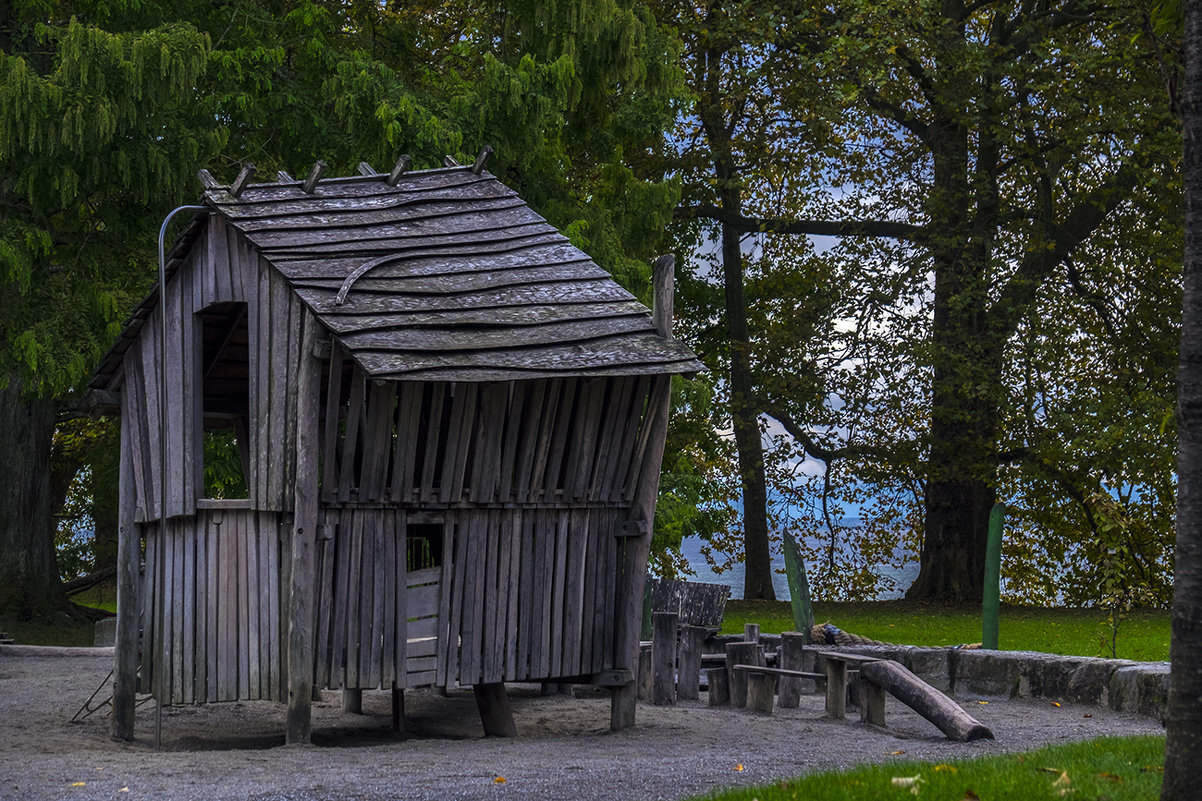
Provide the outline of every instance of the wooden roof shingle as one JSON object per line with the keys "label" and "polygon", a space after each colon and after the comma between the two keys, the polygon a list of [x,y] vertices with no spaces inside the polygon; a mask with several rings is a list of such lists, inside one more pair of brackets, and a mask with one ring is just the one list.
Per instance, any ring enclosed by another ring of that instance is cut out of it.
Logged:
{"label": "wooden roof shingle", "polygon": [[[207,189],[203,202],[224,216],[288,282],[331,333],[369,374],[389,380],[490,381],[541,377],[699,372],[705,369],[687,346],[656,334],[650,311],[495,177],[463,166],[406,173],[396,186],[389,185],[384,174],[322,180],[307,194],[299,181],[249,185],[237,198],[224,186]],[[101,365],[91,386],[103,388],[119,366],[121,354],[158,300],[155,292],[136,310],[120,340]],[[200,233],[201,214],[173,250],[176,266]]]}

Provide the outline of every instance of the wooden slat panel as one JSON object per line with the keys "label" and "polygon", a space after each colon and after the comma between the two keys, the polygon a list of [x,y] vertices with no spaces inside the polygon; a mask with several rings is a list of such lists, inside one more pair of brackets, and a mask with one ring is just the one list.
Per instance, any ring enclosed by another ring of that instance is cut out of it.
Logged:
{"label": "wooden slat panel", "polygon": [[340,471],[339,432],[339,421],[341,402],[343,351],[340,345],[334,342],[331,352],[326,398],[324,431],[322,498],[326,501],[332,501],[336,496]]}
{"label": "wooden slat panel", "polygon": [[397,382],[372,382],[367,403],[362,469],[358,500],[381,501],[386,484],[389,459],[394,444],[392,424],[397,386]]}
{"label": "wooden slat panel", "polygon": [[[333,613],[333,578],[335,543],[333,537],[328,537],[328,530],[318,538],[318,575],[317,586],[318,596],[315,657],[315,685],[319,688],[329,686],[330,677],[330,642]],[[331,525],[327,515],[326,529]]]}
{"label": "wooden slat panel", "polygon": [[331,689],[337,689],[345,686],[348,634],[349,627],[348,620],[350,601],[348,588],[350,580],[351,546],[351,521],[352,511],[341,511],[334,542],[336,543],[336,578],[334,584],[334,609],[331,642]]}
{"label": "wooden slat panel", "polygon": [[288,241],[290,237],[325,238],[342,233],[370,235],[382,231],[422,236],[454,234],[461,230],[491,229],[533,222],[546,223],[517,197],[499,197],[482,199],[447,199],[440,202],[428,201],[418,204],[398,200],[387,206],[375,204],[365,208],[342,209],[317,212],[300,208],[290,214],[239,220],[238,226],[257,241]]}
{"label": "wooden slat panel", "polygon": [[493,501],[502,467],[501,442],[505,432],[506,408],[508,404],[509,387],[507,383],[486,384],[480,395],[479,412],[476,416],[471,434],[474,442],[471,464],[467,468],[470,472],[469,483],[470,499],[474,504]]}
{"label": "wooden slat panel", "polygon": [[503,646],[503,628],[498,630],[497,625],[500,576],[499,571],[501,558],[497,511],[491,509],[481,513],[483,543],[481,550],[485,562],[483,595],[480,609],[482,638],[481,673],[483,683],[497,683],[503,678],[503,663],[501,646]]}
{"label": "wooden slat panel", "polygon": [[260,500],[260,508],[280,511],[292,505],[285,501],[286,477],[290,464],[294,464],[294,456],[288,448],[287,427],[289,419],[294,417],[296,385],[289,383],[289,363],[296,364],[299,315],[293,313],[289,289],[285,280],[269,270],[270,301],[272,308],[272,329],[268,334],[268,355],[270,362],[269,407],[269,439],[265,442],[268,476],[266,500]]}
{"label": "wooden slat panel", "polygon": [[266,532],[268,557],[269,633],[270,668],[269,681],[273,691],[273,700],[282,702],[287,700],[287,673],[285,669],[286,616],[283,612],[285,596],[281,589],[286,585],[283,580],[281,565],[280,530],[281,520],[278,515],[263,512],[260,516],[260,529]]}
{"label": "wooden slat panel", "polygon": [[466,569],[462,592],[463,602],[461,636],[461,649],[459,679],[462,684],[479,684],[481,673],[480,651],[482,639],[481,602],[482,598],[486,552],[479,512],[473,510],[464,515],[467,542]]}
{"label": "wooden slat panel", "polygon": [[579,512],[569,512],[568,554],[567,575],[565,591],[565,661],[564,670],[571,675],[577,675],[581,669],[581,653],[585,582],[586,553],[587,542]]}
{"label": "wooden slat panel", "polygon": [[356,364],[352,372],[350,397],[339,462],[338,500],[345,503],[353,498],[352,490],[359,486],[355,468],[357,452],[361,444],[361,422],[365,411],[366,387],[366,377]]}
{"label": "wooden slat panel", "polygon": [[425,433],[426,441],[419,492],[419,497],[422,502],[428,502],[436,499],[436,485],[440,480],[440,473],[446,472],[439,463],[443,456],[440,452],[439,437],[442,425],[445,399],[449,387],[445,384],[440,382],[432,384],[429,394],[430,404],[428,411],[428,422]]}
{"label": "wooden slat panel", "polygon": [[427,645],[422,645],[418,651],[414,651],[410,655],[417,656],[434,654],[434,644],[438,631],[438,616],[422,617],[410,620],[407,639],[411,642],[418,641],[428,641]]}
{"label": "wooden slat panel", "polygon": [[209,527],[206,515],[197,514],[193,524],[193,529],[196,540],[194,545],[195,561],[195,568],[193,577],[195,597],[194,669],[192,688],[192,697],[195,703],[204,703],[208,700],[207,695],[208,614],[208,576],[210,563],[208,553]]}
{"label": "wooden slat panel", "polygon": [[450,563],[453,580],[444,592],[449,594],[451,603],[450,612],[449,633],[446,652],[447,664],[447,685],[456,680],[463,680],[462,666],[464,637],[463,637],[465,594],[469,594],[466,604],[471,602],[466,578],[469,573],[468,556],[468,546],[470,538],[468,534],[469,512],[461,512],[456,517],[456,521],[453,527],[453,537],[455,557]]}
{"label": "wooden slat panel", "polygon": [[517,448],[522,436],[522,423],[531,388],[529,382],[507,382],[507,404],[504,410],[505,416],[504,435],[498,438],[500,449],[496,457],[499,473],[496,490],[497,500],[502,503],[513,502],[515,481],[520,460],[522,455]]}
{"label": "wooden slat panel", "polygon": [[395,446],[392,461],[392,474],[390,492],[390,499],[394,502],[411,499],[415,479],[414,475],[417,439],[420,434],[420,416],[423,387],[419,384],[410,384],[402,383],[397,386],[399,392]]}
{"label": "wooden slat panel", "polygon": [[250,583],[252,574],[251,567],[255,522],[252,518],[235,515],[238,527],[237,552],[237,596],[238,660],[238,699],[250,698],[249,689],[251,678],[251,650],[248,646],[252,638],[250,612],[253,589]]}
{"label": "wooden slat panel", "polygon": [[[320,466],[315,453],[319,440],[316,434],[319,413],[317,409],[320,390],[320,364],[314,364],[312,407],[311,432],[306,432],[306,439],[315,445],[302,461],[298,453],[298,407],[300,394],[307,391],[301,380],[302,362],[312,358],[312,344],[306,354],[301,352],[305,341],[302,326],[306,312],[302,304],[292,295],[285,280],[277,274],[273,276],[273,284],[278,285],[289,310],[289,322],[283,387],[277,382],[278,396],[283,402],[284,435],[278,444],[276,454],[283,468],[277,511],[291,510],[295,504],[296,472],[298,462],[306,461],[315,472]],[[311,499],[316,510],[317,497]],[[316,333],[316,320],[311,322]],[[311,341],[317,340],[315,332]],[[316,490],[317,481],[312,483]]]}
{"label": "wooden slat panel", "polygon": [[[252,594],[258,597],[257,619],[258,633],[258,662],[257,671],[258,697],[262,699],[272,699],[275,694],[272,685],[272,654],[271,650],[272,632],[278,628],[272,625],[271,606],[279,602],[278,598],[272,594],[270,588],[271,554],[274,549],[277,532],[270,527],[264,527],[261,522],[256,527],[257,576]],[[252,677],[252,688],[256,682]]]}
{"label": "wooden slat panel", "polygon": [[[441,564],[436,570],[439,574],[442,588],[439,608],[438,641],[438,662],[436,668],[436,681],[438,686],[446,687],[453,682],[457,667],[456,657],[457,629],[452,627],[452,605],[458,589],[453,581],[455,574],[456,566],[454,557],[458,541],[454,514],[448,514],[443,523],[443,550]],[[417,579],[417,575],[411,575],[406,581],[414,583]]]}
{"label": "wooden slat panel", "polygon": [[214,523],[211,512],[205,514],[207,567],[206,612],[206,652],[205,701],[216,702],[220,697],[218,679],[220,671],[220,659],[222,650],[220,608],[222,600],[222,556],[220,538],[220,527]]}
{"label": "wooden slat panel", "polygon": [[543,499],[549,500],[561,497],[556,493],[564,487],[562,474],[568,441],[574,429],[574,411],[577,401],[577,392],[582,382],[578,379],[572,378],[564,381],[563,388],[552,434],[547,459],[546,473],[543,484]]}
{"label": "wooden slat panel", "polygon": [[169,517],[164,523],[166,549],[165,574],[166,578],[163,591],[165,618],[164,625],[166,652],[164,662],[166,677],[163,687],[165,703],[171,704],[180,703],[181,699],[176,694],[181,673],[182,649],[181,580],[181,548],[178,525]]}
{"label": "wooden slat panel", "polygon": [[252,459],[255,484],[251,494],[255,507],[262,508],[269,505],[269,474],[272,467],[268,458],[272,451],[271,440],[271,344],[274,330],[280,323],[279,316],[287,314],[286,310],[274,307],[272,300],[270,267],[261,261],[259,271],[257,328],[252,334],[250,349],[252,370],[257,378],[257,408],[251,411],[253,418],[251,429],[256,432],[255,446],[252,452],[256,458]]}
{"label": "wooden slat panel", "polygon": [[361,649],[364,638],[363,626],[364,582],[364,510],[352,510],[351,515],[351,543],[349,573],[346,588],[348,596],[347,622],[346,687],[361,688],[360,677],[360,661]]}
{"label": "wooden slat panel", "polygon": [[545,410],[549,405],[547,401],[548,388],[557,384],[546,379],[530,382],[518,382],[515,386],[524,388],[528,395],[522,419],[521,436],[517,447],[518,461],[515,469],[516,503],[526,503],[532,500],[533,475],[536,468],[536,458],[538,454]]}
{"label": "wooden slat panel", "polygon": [[651,319],[647,309],[633,299],[619,299],[594,303],[584,302],[569,304],[527,304],[509,307],[452,308],[440,310],[430,310],[417,306],[391,312],[355,313],[341,311],[325,315],[322,320],[334,333],[345,334],[381,329],[394,329],[410,327],[449,327],[453,326],[521,329],[531,326],[641,315]]}
{"label": "wooden slat panel", "polygon": [[498,541],[494,582],[492,596],[490,617],[491,621],[487,636],[490,649],[490,670],[486,672],[486,680],[501,681],[506,677],[507,667],[506,661],[508,637],[508,617],[509,591],[514,577],[510,570],[512,547],[513,513],[507,510],[493,510],[490,515],[492,537]]}
{"label": "wooden slat panel", "polygon": [[[629,501],[633,494],[637,481],[640,456],[646,445],[647,428],[643,422],[650,399],[652,378],[641,376],[632,401],[631,410],[627,416],[619,452],[628,455],[617,466],[611,485],[613,489],[611,500],[622,500]],[[640,444],[640,432],[644,433]]]}
{"label": "wooden slat panel", "polygon": [[[377,511],[372,518],[372,538],[373,544],[371,585],[373,589],[372,608],[371,639],[367,680],[369,687],[382,687],[382,655],[384,634],[385,606],[391,607],[392,594],[395,590],[395,584],[390,587],[386,586],[386,573],[385,516],[391,518],[391,514],[384,511]],[[392,532],[387,532],[390,538]]]}
{"label": "wooden slat panel", "polygon": [[410,619],[426,617],[439,614],[439,606],[441,598],[441,588],[438,583],[409,587],[407,594],[407,614]]}
{"label": "wooden slat panel", "polygon": [[553,517],[548,513],[551,523],[554,527],[554,556],[551,583],[552,598],[551,613],[552,650],[550,668],[556,676],[570,675],[570,660],[565,658],[564,650],[565,634],[564,616],[567,581],[569,522],[567,514],[559,513]]}
{"label": "wooden slat panel", "polygon": [[160,460],[161,456],[158,445],[161,434],[160,421],[160,406],[158,394],[158,353],[159,349],[158,328],[158,320],[159,314],[157,310],[152,316],[152,324],[147,326],[149,332],[142,338],[140,351],[143,389],[142,397],[148,445],[146,455],[148,464],[146,506],[148,519],[160,519]]}
{"label": "wooden slat panel", "polygon": [[470,454],[478,396],[478,386],[474,384],[458,384],[453,387],[454,396],[451,415],[448,421],[449,433],[446,444],[446,455],[439,497],[442,502],[458,501],[462,498],[465,474]]}
{"label": "wooden slat panel", "polygon": [[196,538],[194,534],[195,523],[191,520],[179,522],[181,541],[182,592],[181,590],[182,612],[181,626],[182,630],[182,671],[180,677],[179,699],[181,703],[190,704],[194,702],[196,641],[196,615],[197,603],[195,578],[196,570]]}
{"label": "wooden slat panel", "polygon": [[405,514],[388,511],[381,516],[381,535],[383,547],[382,577],[378,584],[382,593],[379,602],[383,616],[380,634],[380,687],[389,688],[393,685],[396,674],[394,657],[396,652],[395,643],[404,638],[404,617],[400,618],[399,629],[397,614],[397,598],[407,595],[404,579],[404,567],[397,564],[398,538],[403,536],[403,528],[398,531],[397,520]]}
{"label": "wooden slat panel", "polygon": [[581,634],[580,645],[580,673],[590,672],[592,664],[593,646],[593,621],[596,593],[598,562],[595,556],[591,534],[591,509],[572,510],[573,524],[576,529],[575,536],[581,543],[583,549],[584,571],[584,588],[580,627]]}
{"label": "wooden slat panel", "polygon": [[145,569],[143,574],[139,596],[140,602],[140,627],[143,635],[139,638],[141,670],[139,678],[138,693],[151,693],[153,672],[157,667],[157,661],[154,657],[154,641],[156,606],[156,566],[158,562],[158,546],[153,524],[147,524],[142,528],[146,540],[145,551]]}
{"label": "wooden slat panel", "polygon": [[587,499],[591,491],[591,475],[600,429],[602,412],[608,380],[593,377],[582,382],[582,395],[580,407],[570,439],[569,458],[565,490],[565,494],[575,500]]}

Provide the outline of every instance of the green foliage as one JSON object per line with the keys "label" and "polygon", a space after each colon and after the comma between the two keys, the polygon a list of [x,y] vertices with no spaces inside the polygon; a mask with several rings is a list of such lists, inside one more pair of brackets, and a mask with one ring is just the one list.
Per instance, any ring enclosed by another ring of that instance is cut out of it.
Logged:
{"label": "green foliage", "polygon": [[249,492],[244,472],[239,443],[233,429],[217,429],[204,432],[203,440],[204,454],[204,498],[226,499],[249,498]]}
{"label": "green foliage", "polygon": [[[922,646],[950,646],[979,641],[981,634],[980,606],[933,605],[900,600],[877,602],[814,602],[815,621],[831,623],[843,630],[880,641]],[[1000,615],[1000,647],[1005,650],[1027,650],[1066,655],[1099,657],[1111,655],[1109,645],[1097,636],[1109,626],[1109,611],[1101,607],[1079,608],[1014,606],[1002,605]],[[1168,611],[1151,608],[1134,608],[1126,615],[1123,637],[1117,641],[1117,658],[1143,661],[1168,661],[1171,625]],[[727,602],[723,633],[742,633],[745,622],[757,622],[765,633],[793,630],[790,604],[786,602],[760,602],[734,600]]]}
{"label": "green foliage", "polygon": [[1109,737],[1044,747],[1027,753],[952,760],[938,764],[900,760],[843,771],[827,771],[762,786],[724,790],[703,797],[712,801],[794,801],[818,797],[826,801],[866,801],[880,799],[988,799],[992,801],[1058,801],[1068,796],[1115,801],[1144,801],[1158,796],[1164,765],[1165,737],[1156,735]]}
{"label": "green foliage", "polygon": [[1171,572],[1158,569],[1155,561],[1149,564],[1147,552],[1150,543],[1147,529],[1125,512],[1122,505],[1109,496],[1096,494],[1088,500],[1094,511],[1097,535],[1090,545],[1095,554],[1091,559],[1098,584],[1098,602],[1106,611],[1106,626],[1102,641],[1103,647],[1108,648],[1111,657],[1117,657],[1117,643],[1120,626],[1134,608],[1146,606],[1158,600],[1163,608],[1170,604],[1172,586],[1168,579]]}

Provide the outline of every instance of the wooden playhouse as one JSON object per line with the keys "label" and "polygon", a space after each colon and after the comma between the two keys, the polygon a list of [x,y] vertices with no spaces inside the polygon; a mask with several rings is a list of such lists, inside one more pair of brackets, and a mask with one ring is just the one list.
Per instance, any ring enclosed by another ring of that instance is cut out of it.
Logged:
{"label": "wooden playhouse", "polygon": [[[120,568],[114,734],[132,737],[135,692],[151,692],[162,706],[263,698],[288,703],[288,741],[308,741],[312,687],[349,690],[427,687],[474,686],[487,732],[509,731],[503,682],[588,681],[613,688],[612,726],[631,725],[642,593],[672,376],[704,369],[692,353],[671,337],[671,264],[657,263],[655,316],[478,163],[409,172],[404,158],[392,172],[321,180],[319,164],[304,182],[281,173],[276,183],[219,185],[206,173],[203,206],[169,254],[163,307],[157,290],[140,305],[93,378],[90,401],[97,411],[121,414]],[[206,498],[205,458],[241,468],[245,497]]]}

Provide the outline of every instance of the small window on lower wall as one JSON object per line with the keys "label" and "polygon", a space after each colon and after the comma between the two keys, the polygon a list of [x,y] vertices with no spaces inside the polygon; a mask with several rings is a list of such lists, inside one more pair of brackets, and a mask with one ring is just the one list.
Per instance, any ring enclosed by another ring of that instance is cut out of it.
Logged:
{"label": "small window on lower wall", "polygon": [[444,527],[443,523],[411,523],[406,526],[407,572],[414,572],[440,566],[442,562]]}

